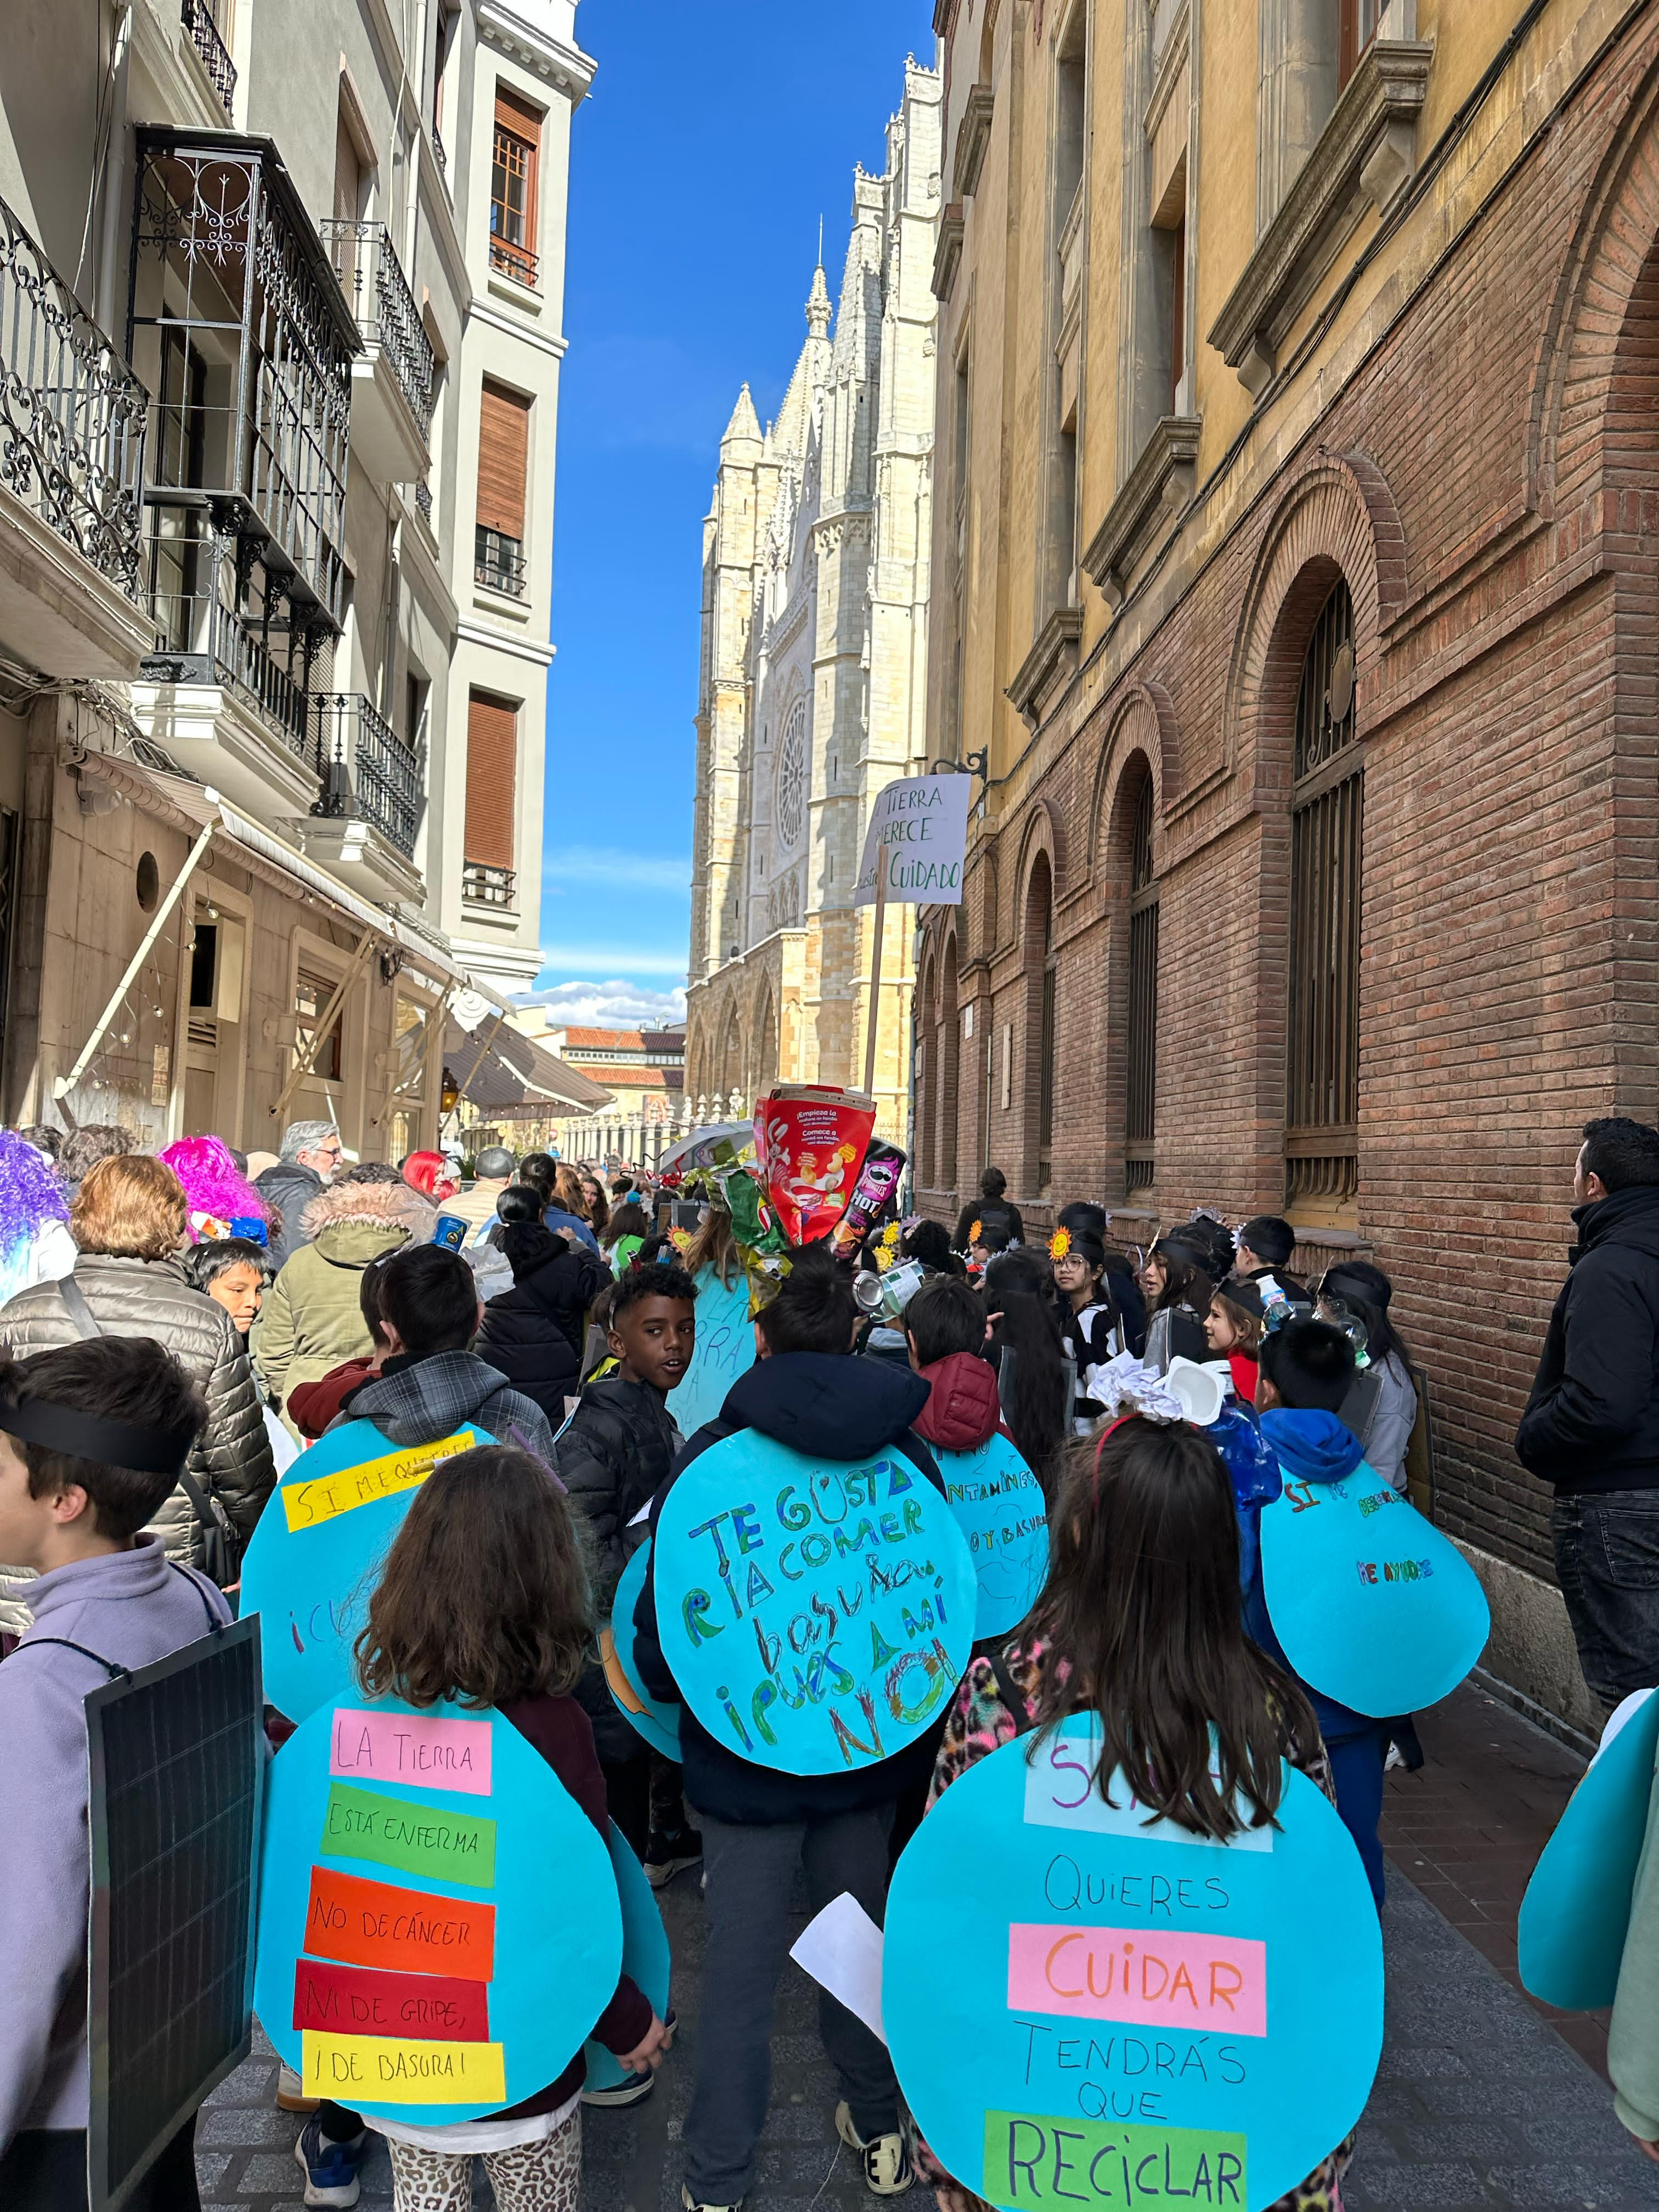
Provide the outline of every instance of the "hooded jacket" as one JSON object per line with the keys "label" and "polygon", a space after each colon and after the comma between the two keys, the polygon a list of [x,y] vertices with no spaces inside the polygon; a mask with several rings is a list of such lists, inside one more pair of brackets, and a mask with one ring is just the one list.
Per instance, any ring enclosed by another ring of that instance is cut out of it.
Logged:
{"label": "hooded jacket", "polygon": [[[1362,1463],[1364,1453],[1359,1442],[1336,1416],[1321,1410],[1280,1409],[1266,1412],[1260,1418],[1260,1431],[1276,1455],[1285,1477],[1297,1482],[1326,1484],[1343,1479]],[[1286,1673],[1298,1680],[1273,1628],[1266,1603],[1259,1546],[1244,1597],[1244,1625],[1253,1641]],[[1328,1743],[1376,1729],[1376,1721],[1345,1706],[1303,1682]]]}
{"label": "hooded jacket", "polygon": [[1569,1254],[1569,1275],[1553,1309],[1533,1389],[1516,1436],[1516,1449],[1523,1465],[1560,1491],[1581,1492],[1659,1487],[1659,1187],[1640,1186],[1620,1190],[1573,1212],[1579,1239]]}
{"label": "hooded jacket", "polygon": [[404,1354],[387,1359],[380,1372],[346,1395],[334,1426],[358,1419],[370,1420],[396,1444],[406,1446],[437,1442],[470,1422],[502,1443],[529,1450],[552,1468],[555,1462],[553,1433],[539,1406],[509,1386],[505,1376],[471,1351],[451,1350],[421,1356]]}
{"label": "hooded jacket", "polygon": [[634,1516],[666,1482],[684,1440],[658,1391],[612,1372],[586,1384],[575,1413],[558,1437],[559,1468],[573,1510],[589,1534],[597,1607],[604,1616],[632,1547],[623,1534]]}
{"label": "hooded jacket", "polygon": [[953,1451],[975,1450],[1000,1430],[1006,1437],[1009,1433],[1001,1420],[997,1375],[978,1354],[958,1352],[920,1370],[920,1379],[929,1385],[929,1397],[914,1422],[915,1433],[933,1449]]}
{"label": "hooded jacket", "polygon": [[[721,1438],[750,1426],[789,1448],[820,1461],[854,1464],[887,1449],[902,1452],[943,1495],[945,1485],[931,1452],[913,1431],[929,1391],[921,1376],[850,1356],[794,1352],[760,1360],[732,1385],[717,1420],[699,1430],[678,1457],[671,1477],[653,1501],[650,1525],[653,1537],[664,1501],[688,1466]],[[729,1822],[764,1825],[812,1820],[891,1802],[908,1783],[921,1753],[931,1766],[933,1730],[893,1758],[847,1773],[797,1776],[760,1765],[725,1749],[682,1704],[680,1735],[686,1797],[695,1808]],[[654,1543],[635,1613],[635,1662],[645,1688],[664,1700],[681,1702],[681,1692],[662,1653],[655,1617]]]}
{"label": "hooded jacket", "polygon": [[374,1346],[361,1311],[362,1275],[369,1263],[406,1243],[430,1240],[435,1212],[413,1189],[402,1182],[339,1183],[321,1190],[303,1212],[302,1224],[307,1240],[286,1261],[267,1294],[249,1338],[253,1363],[280,1411],[295,1385],[316,1380],[349,1359],[371,1356]]}
{"label": "hooded jacket", "polygon": [[[97,1323],[109,1334],[151,1338],[175,1357],[207,1397],[208,1421],[190,1456],[189,1469],[199,1486],[216,1496],[242,1536],[250,1536],[276,1479],[255,1379],[240,1337],[223,1307],[191,1287],[178,1261],[82,1254],[73,1273]],[[79,1334],[54,1280],[21,1291],[0,1313],[0,1349],[17,1358],[79,1341]],[[201,1528],[186,1492],[175,1487],[151,1523],[173,1559],[199,1569],[205,1556]],[[0,1630],[20,1634],[30,1619],[26,1603],[0,1590]],[[24,1571],[0,1566],[0,1583],[30,1580]]]}
{"label": "hooded jacket", "polygon": [[536,1400],[556,1426],[565,1420],[565,1398],[577,1392],[586,1310],[612,1279],[603,1262],[586,1249],[534,1223],[507,1224],[501,1245],[514,1272],[514,1287],[489,1299],[477,1349],[520,1390]]}
{"label": "hooded jacket", "polygon": [[281,1227],[273,1224],[268,1246],[272,1266],[280,1270],[289,1258],[308,1240],[309,1233],[304,1227],[302,1218],[308,1206],[326,1188],[320,1176],[313,1170],[296,1160],[280,1160],[254,1180],[254,1188],[266,1203],[275,1207],[282,1217]]}

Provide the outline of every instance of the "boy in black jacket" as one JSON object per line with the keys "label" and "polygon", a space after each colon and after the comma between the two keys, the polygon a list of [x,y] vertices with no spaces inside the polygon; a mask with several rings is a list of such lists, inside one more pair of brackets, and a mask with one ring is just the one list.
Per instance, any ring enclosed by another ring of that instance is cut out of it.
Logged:
{"label": "boy in black jacket", "polygon": [[[788,1948],[790,1896],[797,1863],[803,1863],[813,1912],[848,1890],[879,1924],[885,1906],[889,1833],[904,1775],[905,1754],[846,1773],[796,1776],[747,1761],[716,1741],[682,1702],[681,1737],[687,1798],[702,1823],[707,1871],[708,1942],[695,2094],[684,2126],[686,2212],[736,2207],[755,2180],[754,2149],[769,2108],[775,1986]],[[708,1447],[748,1426],[817,1460],[854,1463],[885,1449],[901,1451],[942,1493],[944,1486],[929,1449],[912,1431],[929,1386],[908,1371],[848,1356],[860,1321],[848,1276],[817,1246],[798,1255],[779,1292],[756,1323],[757,1362],[727,1394],[720,1419],[698,1431],[676,1462],[674,1480]],[[885,2045],[826,1992],[820,2002],[821,2034],[844,2092],[836,2118],[840,2137],[860,2154],[866,2185],[878,2196],[899,2195],[915,2179],[899,2131],[897,2086]],[[645,1687],[664,1699],[681,1699],[658,1638],[653,1577],[649,1570],[635,1611],[635,1657]],[[653,1532],[671,1482],[652,1504]]]}

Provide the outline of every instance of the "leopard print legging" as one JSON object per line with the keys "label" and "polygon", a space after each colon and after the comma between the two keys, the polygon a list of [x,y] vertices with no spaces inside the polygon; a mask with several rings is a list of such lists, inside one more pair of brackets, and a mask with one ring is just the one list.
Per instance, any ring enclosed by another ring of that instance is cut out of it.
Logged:
{"label": "leopard print legging", "polygon": [[[500,2212],[577,2212],[580,2179],[580,2113],[577,2111],[550,2136],[517,2148],[481,2154]],[[471,2212],[471,2158],[387,2140],[393,2174],[395,2212]]]}

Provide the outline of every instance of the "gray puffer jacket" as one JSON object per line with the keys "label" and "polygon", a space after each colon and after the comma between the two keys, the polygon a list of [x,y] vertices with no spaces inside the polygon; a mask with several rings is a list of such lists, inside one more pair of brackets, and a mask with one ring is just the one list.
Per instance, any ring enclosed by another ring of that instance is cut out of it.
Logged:
{"label": "gray puffer jacket", "polygon": [[[178,1261],[82,1254],[73,1273],[100,1328],[112,1335],[151,1337],[174,1355],[207,1397],[209,1420],[191,1455],[190,1471],[201,1488],[217,1494],[234,1527],[245,1536],[251,1534],[276,1479],[257,1386],[241,1340],[223,1308],[190,1286]],[[21,1292],[0,1310],[0,1350],[18,1358],[78,1341],[78,1333],[55,1283],[45,1281]],[[163,1539],[169,1557],[199,1569],[204,1559],[202,1531],[182,1486],[174,1490],[150,1526]],[[32,1618],[25,1603],[0,1595],[0,1630],[21,1635]],[[26,1571],[0,1565],[0,1584],[32,1579]]]}

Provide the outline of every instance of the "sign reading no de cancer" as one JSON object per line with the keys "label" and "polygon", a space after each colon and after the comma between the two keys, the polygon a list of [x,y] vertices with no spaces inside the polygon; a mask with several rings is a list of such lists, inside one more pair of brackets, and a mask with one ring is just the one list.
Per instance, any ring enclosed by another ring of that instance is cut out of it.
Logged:
{"label": "sign reading no de cancer", "polygon": [[1111,2211],[1179,2200],[1186,2212],[1261,2212],[1300,2183],[1345,2137],[1364,2106],[1382,2048],[1383,1984],[1380,1928],[1360,1859],[1334,1809],[1310,1780],[1287,1768],[1277,1828],[1245,1830],[1224,1846],[1146,1815],[1118,1778],[1109,1806],[1094,1782],[1099,1723],[1081,1716],[1042,1741],[1019,1737],[976,1764],[945,1792],[899,1858],[886,1904],[882,2016],[900,2085],[932,2149],[961,2184],[1008,2212]]}
{"label": "sign reading no de cancer", "polygon": [[289,1719],[302,1719],[325,1700],[349,1692],[354,1680],[353,1644],[368,1619],[368,1602],[387,1552],[418,1486],[443,1460],[497,1440],[470,1424],[452,1436],[423,1446],[398,1446],[371,1422],[357,1419],[331,1431],[298,1456],[267,1501],[244,1559],[241,1614],[261,1613],[264,1684],[270,1701]]}
{"label": "sign reading no de cancer", "polygon": [[798,1774],[842,1772],[892,1756],[939,1715],[963,1668],[975,1632],[975,1587],[972,1559],[943,1497],[904,1454],[887,1449],[854,1463],[814,1461],[750,1430],[711,1445],[675,1480],[657,1516],[653,1583],[660,1646],[690,1707],[716,1741],[754,1763]]}
{"label": "sign reading no de cancer", "polygon": [[957,904],[962,902],[971,775],[961,773],[907,778],[889,784],[876,796],[853,898],[855,907],[875,902],[878,888],[888,903]]}
{"label": "sign reading no de cancer", "polygon": [[1347,1478],[1324,1483],[1285,1480],[1280,1498],[1263,1507],[1260,1522],[1264,1596],[1275,1633],[1296,1672],[1316,1690],[1359,1712],[1379,1718],[1425,1709],[1448,1695],[1477,1662],[1490,1632],[1490,1613],[1480,1582],[1457,1548],[1364,1461]]}
{"label": "sign reading no de cancer", "polygon": [[307,2094],[420,2124],[447,2124],[501,2111],[544,2088],[572,2058],[614,1992],[623,1946],[617,1883],[605,1844],[543,1758],[500,1714],[444,1704],[425,1711],[391,1699],[330,1702],[307,1719],[274,1759],[267,1784],[254,2008],[283,2059],[301,2075]]}

